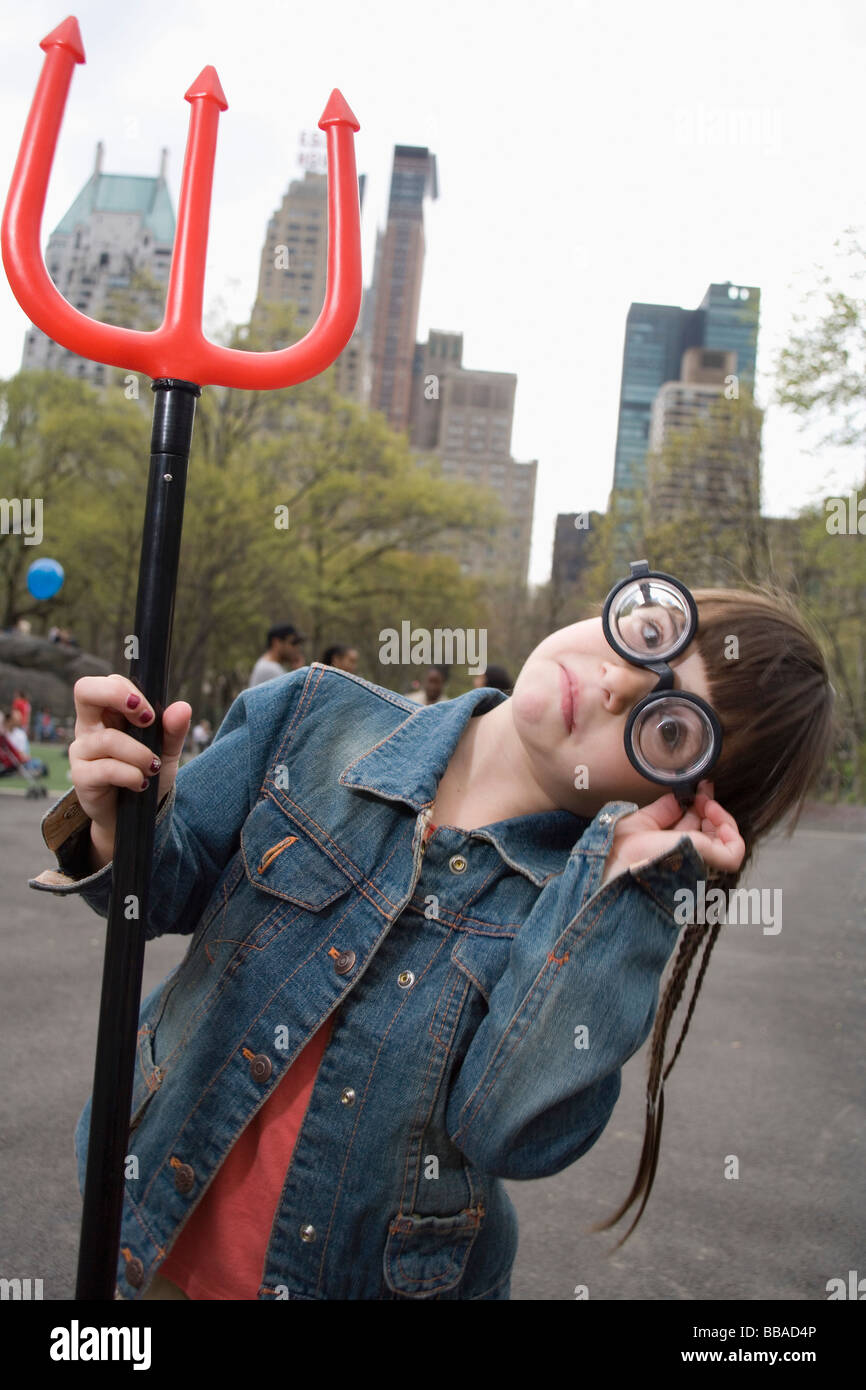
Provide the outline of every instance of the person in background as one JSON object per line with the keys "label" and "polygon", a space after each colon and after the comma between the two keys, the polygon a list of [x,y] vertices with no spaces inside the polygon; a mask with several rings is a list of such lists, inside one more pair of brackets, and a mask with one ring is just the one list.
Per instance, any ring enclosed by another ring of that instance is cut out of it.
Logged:
{"label": "person in background", "polygon": [[192,734],[192,741],[193,755],[199,754],[209,745],[212,740],[213,735],[212,726],[209,720],[203,718],[193,727]]}
{"label": "person in background", "polygon": [[497,688],[507,694],[511,693],[513,682],[508,672],[502,665],[489,665],[484,672],[473,677],[473,684],[475,688]]}
{"label": "person in background", "polygon": [[23,720],[20,709],[13,705],[7,731],[7,737],[20,756],[23,764],[27,771],[38,776],[47,775],[48,771],[47,766],[42,760],[31,756],[30,744],[23,724]]}
{"label": "person in background", "polygon": [[26,692],[22,689],[16,689],[11,707],[12,711],[18,710],[21,715],[21,723],[25,736],[29,737],[31,712],[31,703],[27,697]]}
{"label": "person in background", "polygon": [[55,742],[57,737],[57,728],[56,723],[48,707],[43,707],[39,719],[37,727],[36,736],[39,742]]}
{"label": "person in background", "polygon": [[417,691],[410,691],[407,698],[416,703],[429,706],[448,698],[444,693],[444,688],[447,682],[449,673],[448,668],[434,665],[428,668],[421,689]]}
{"label": "person in background", "polygon": [[284,664],[291,670],[297,669],[304,664],[302,645],[305,639],[292,624],[283,624],[270,627],[266,637],[266,651],[256,662],[252,669],[248,686],[250,688],[285,674]]}
{"label": "person in background", "polygon": [[343,644],[334,644],[327,647],[319,659],[321,663],[353,674],[356,673],[359,658],[357,649]]}

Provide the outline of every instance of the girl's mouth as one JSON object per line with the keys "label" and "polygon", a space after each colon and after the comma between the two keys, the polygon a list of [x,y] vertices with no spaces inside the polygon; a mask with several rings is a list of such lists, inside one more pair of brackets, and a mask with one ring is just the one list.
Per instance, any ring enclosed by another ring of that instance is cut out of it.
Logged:
{"label": "girl's mouth", "polygon": [[561,701],[561,708],[567,733],[571,734],[575,725],[577,706],[577,683],[572,673],[559,663],[561,675],[560,680],[562,692]]}

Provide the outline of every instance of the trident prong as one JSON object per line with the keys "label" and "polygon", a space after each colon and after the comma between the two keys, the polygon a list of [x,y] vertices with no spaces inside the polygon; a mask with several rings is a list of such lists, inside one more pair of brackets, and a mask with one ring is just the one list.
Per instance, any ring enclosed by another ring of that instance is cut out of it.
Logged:
{"label": "trident prong", "polygon": [[325,370],[346,346],[356,326],[361,298],[360,211],[353,139],[360,125],[340,92],[334,88],[318,124],[328,138],[328,262],[325,301],[318,319],[302,340],[283,350],[257,353],[217,346],[202,333],[202,302],[219,113],[228,105],[214,67],[206,66],[184,94],[191,106],[174,245],[164,317],[159,328],[148,333],[100,323],[75,309],[54,286],[41,255],[40,236],[47,188],[74,67],[86,61],[78,23],[71,15],[39,43],[46,55],[15,166],[2,225],[2,259],[14,295],[32,322],[58,343],[81,356],[150,375],[246,389],[274,389],[301,382]]}

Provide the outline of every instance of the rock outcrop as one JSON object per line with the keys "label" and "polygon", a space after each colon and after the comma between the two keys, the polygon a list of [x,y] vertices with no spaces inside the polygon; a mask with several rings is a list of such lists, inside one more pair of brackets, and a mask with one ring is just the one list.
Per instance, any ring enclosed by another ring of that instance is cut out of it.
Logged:
{"label": "rock outcrop", "polygon": [[84,675],[109,675],[113,669],[109,663],[78,648],[20,632],[0,632],[0,707],[8,713],[16,689],[23,689],[32,706],[31,729],[43,707],[47,707],[55,718],[66,721],[75,718],[73,690],[75,682]]}

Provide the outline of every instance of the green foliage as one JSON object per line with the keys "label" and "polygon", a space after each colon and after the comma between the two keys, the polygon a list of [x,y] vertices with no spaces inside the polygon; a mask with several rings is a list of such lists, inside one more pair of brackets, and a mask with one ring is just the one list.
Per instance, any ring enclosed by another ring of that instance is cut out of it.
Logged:
{"label": "green foliage", "polygon": [[[826,497],[821,505],[804,508],[793,522],[777,525],[774,564],[781,567],[789,586],[797,589],[820,622],[831,657],[843,730],[829,782],[830,789],[862,801],[866,787],[866,648],[863,617],[866,612],[866,537],[860,534],[833,534]],[[776,400],[821,427],[825,444],[848,446],[866,443],[866,299],[855,291],[866,275],[866,251],[852,228],[833,244],[841,257],[832,269],[821,268],[816,286],[807,294],[804,309],[795,318],[796,329],[777,360]],[[866,476],[858,496],[866,497]]]}
{"label": "green foliage", "polygon": [[[197,713],[219,719],[232,697],[244,687],[270,624],[292,620],[308,635],[305,657],[312,661],[329,641],[348,641],[362,653],[361,674],[401,689],[418,671],[379,665],[379,631],[408,619],[414,627],[485,627],[482,584],[462,574],[458,560],[436,552],[436,544],[459,535],[468,547],[479,542],[497,512],[488,495],[469,485],[445,481],[413,460],[404,436],[393,433],[384,417],[337,396],[331,372],[283,392],[247,392],[206,387],[198,404],[188,477],[174,623],[170,682],[173,698],[188,698]],[[0,474],[3,496],[43,498],[44,544],[28,547],[20,535],[4,536],[0,550],[0,585],[4,627],[29,616],[37,633],[56,623],[72,630],[82,645],[124,671],[123,637],[132,631],[147,474],[150,392],[129,400],[119,381],[99,391],[81,381],[51,372],[22,374],[0,385],[5,424],[0,439]],[[248,330],[236,330],[229,345],[260,350],[292,341],[292,314],[279,309]],[[26,590],[26,568],[39,554],[58,558],[68,577],[58,596],[38,602]],[[471,682],[457,671],[450,692]]]}
{"label": "green foliage", "polygon": [[816,419],[824,427],[823,442],[839,445],[858,445],[866,441],[866,389],[863,382],[866,369],[866,299],[836,283],[844,277],[855,287],[866,278],[866,250],[851,229],[834,243],[842,262],[831,270],[820,269],[818,282],[805,296],[804,308],[794,316],[795,331],[780,352],[776,366],[776,401],[793,409],[800,417]]}
{"label": "green foliage", "polygon": [[767,557],[760,511],[760,463],[763,414],[746,388],[741,387],[738,397],[721,397],[711,405],[705,417],[697,418],[688,428],[670,431],[660,452],[648,454],[647,469],[649,483],[644,515],[644,550],[653,568],[674,573],[691,586],[736,586],[756,581],[766,570]]}
{"label": "green foliage", "polygon": [[[5,497],[42,499],[43,536],[41,545],[27,545],[23,536],[5,535],[0,546],[0,595],[3,627],[12,625],[20,618],[36,619],[35,632],[54,623],[74,629],[83,645],[98,630],[103,651],[114,644],[123,626],[123,601],[135,579],[130,562],[137,559],[149,438],[146,420],[125,402],[120,391],[103,397],[88,384],[51,372],[23,372],[0,385],[0,408],[4,425],[0,437],[0,492]],[[39,555],[52,556],[65,567],[65,585],[53,600],[35,600],[26,589],[26,571]],[[85,563],[83,558],[99,556],[99,565]]]}

